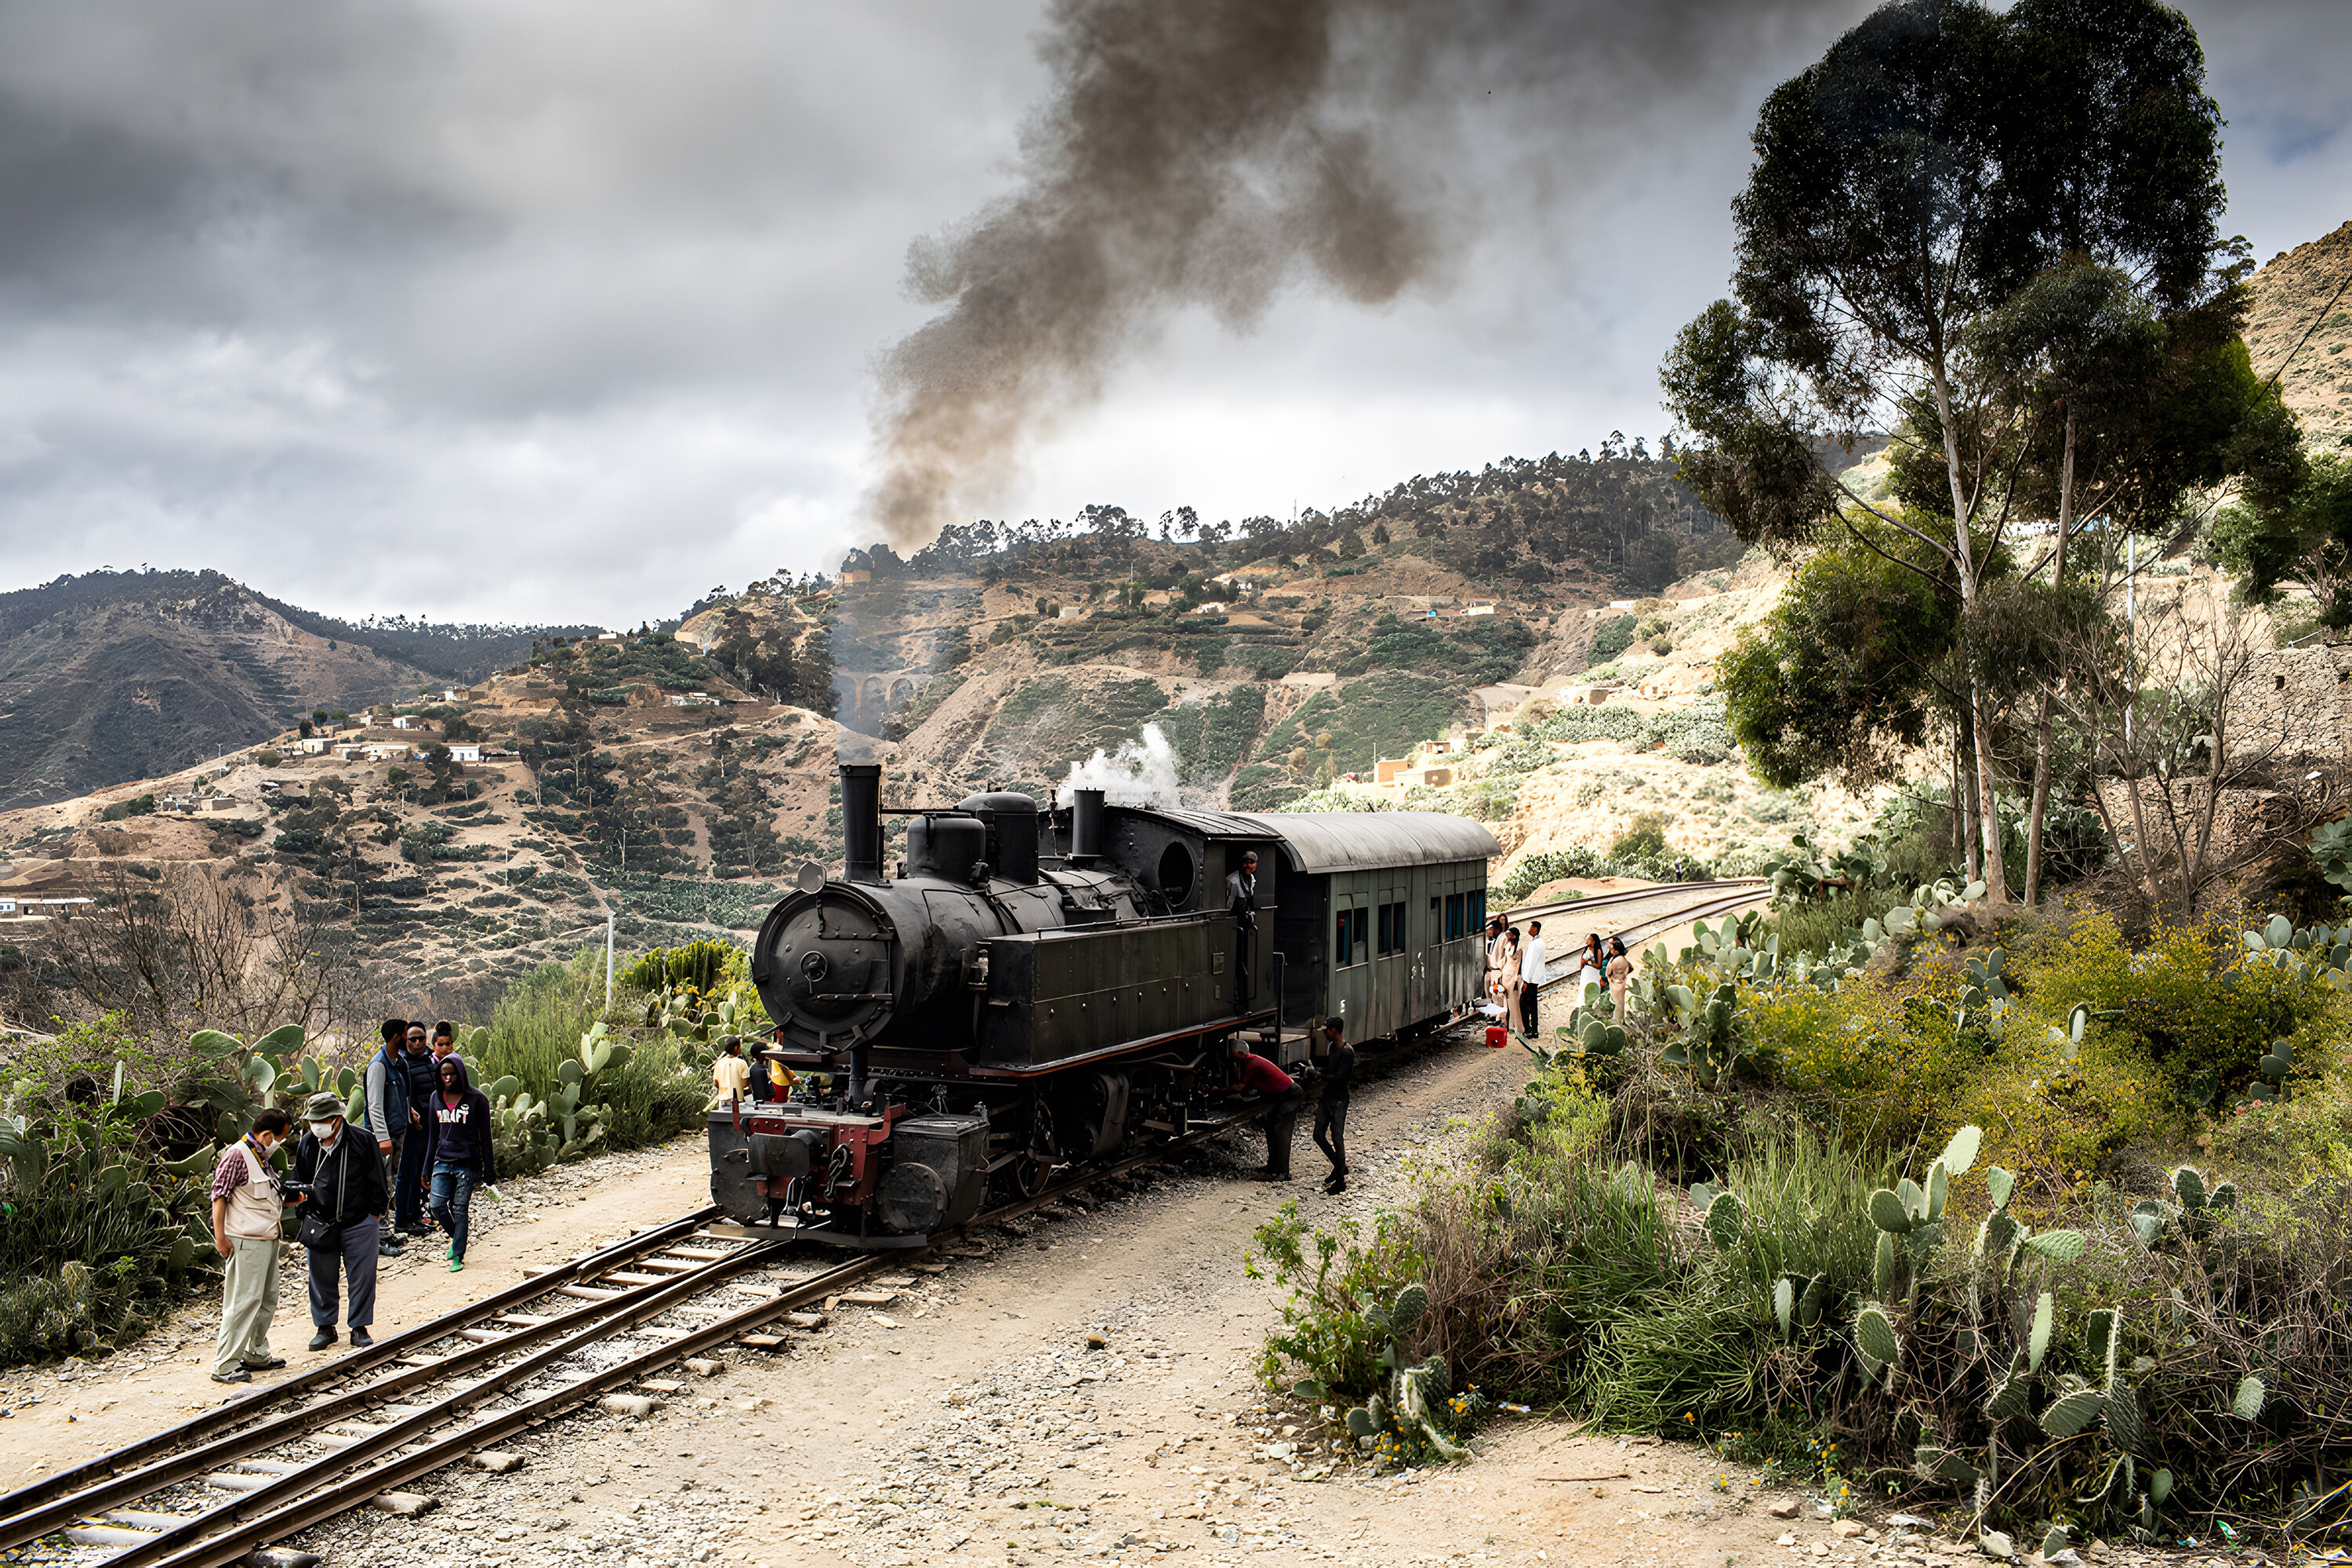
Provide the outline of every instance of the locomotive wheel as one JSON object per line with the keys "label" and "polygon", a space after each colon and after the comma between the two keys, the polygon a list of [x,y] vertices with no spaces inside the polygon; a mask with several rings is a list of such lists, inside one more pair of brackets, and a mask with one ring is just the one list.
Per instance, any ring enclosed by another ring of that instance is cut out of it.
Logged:
{"label": "locomotive wheel", "polygon": [[1015,1188],[1024,1198],[1034,1198],[1045,1190],[1055,1167],[1059,1164],[1052,1112],[1041,1101],[1033,1108],[1030,1144],[1012,1166]]}

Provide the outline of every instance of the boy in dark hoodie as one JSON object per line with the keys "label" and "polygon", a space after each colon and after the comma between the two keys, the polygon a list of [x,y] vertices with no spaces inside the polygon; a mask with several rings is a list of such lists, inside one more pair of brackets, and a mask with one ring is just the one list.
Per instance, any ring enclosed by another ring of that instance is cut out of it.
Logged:
{"label": "boy in dark hoodie", "polygon": [[464,1060],[453,1051],[437,1064],[438,1084],[423,1109],[429,1141],[427,1157],[431,1178],[430,1211],[450,1238],[448,1254],[451,1272],[462,1271],[468,1234],[470,1202],[475,1187],[496,1182],[492,1141],[491,1109],[485,1094],[471,1087]]}

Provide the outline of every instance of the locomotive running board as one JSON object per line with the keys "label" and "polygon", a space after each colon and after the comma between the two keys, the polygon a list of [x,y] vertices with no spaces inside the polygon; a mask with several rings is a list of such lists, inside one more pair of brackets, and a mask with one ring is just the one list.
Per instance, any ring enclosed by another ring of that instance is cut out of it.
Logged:
{"label": "locomotive running board", "polygon": [[716,1219],[703,1227],[712,1235],[750,1240],[809,1241],[844,1249],[873,1251],[919,1249],[929,1246],[932,1238],[922,1235],[861,1237],[824,1226],[774,1226]]}

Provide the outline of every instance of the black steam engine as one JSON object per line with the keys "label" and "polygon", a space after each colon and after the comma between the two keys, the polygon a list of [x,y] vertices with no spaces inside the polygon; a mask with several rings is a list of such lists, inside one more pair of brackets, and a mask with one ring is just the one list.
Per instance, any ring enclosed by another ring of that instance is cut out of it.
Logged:
{"label": "black steam engine", "polygon": [[[1280,1051],[1284,972],[1293,958],[1274,943],[1285,844],[1275,817],[1107,806],[1099,791],[1079,791],[1071,808],[1043,815],[1026,794],[978,794],[950,808],[908,810],[904,861],[885,877],[879,766],[846,763],[839,770],[846,863],[839,881],[805,868],[797,890],[773,907],[755,941],[751,972],[775,1028],[740,1114],[722,1105],[709,1115],[713,1200],[754,1234],[796,1234],[857,1247],[912,1246],[977,1214],[992,1184],[1021,1195],[1042,1192],[1056,1169],[1106,1157],[1134,1137],[1181,1136],[1204,1099],[1232,1083],[1236,1037],[1270,1055]],[[1237,910],[1230,878],[1255,853],[1255,888]]]}

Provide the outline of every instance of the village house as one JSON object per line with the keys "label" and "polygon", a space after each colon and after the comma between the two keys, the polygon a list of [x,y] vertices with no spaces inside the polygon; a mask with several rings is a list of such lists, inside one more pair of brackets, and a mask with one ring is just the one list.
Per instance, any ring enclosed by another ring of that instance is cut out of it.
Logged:
{"label": "village house", "polygon": [[483,757],[483,746],[478,742],[451,742],[447,748],[453,761],[460,763],[479,763]]}

